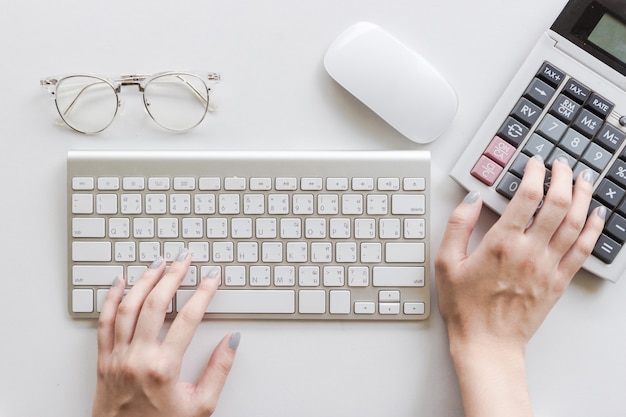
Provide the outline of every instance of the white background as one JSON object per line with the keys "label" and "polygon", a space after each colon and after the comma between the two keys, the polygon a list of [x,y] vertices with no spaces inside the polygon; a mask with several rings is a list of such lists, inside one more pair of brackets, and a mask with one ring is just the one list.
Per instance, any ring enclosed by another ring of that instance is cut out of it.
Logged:
{"label": "white background", "polygon": [[[447,216],[465,194],[446,174],[542,32],[547,29],[562,8],[564,0],[447,0],[183,1],[21,0],[5,2],[0,11],[0,142],[2,269],[0,280],[0,417],[45,416],[83,417],[90,414],[95,384],[96,322],[71,320],[66,311],[66,245],[65,166],[68,149],[424,149],[432,151],[432,253],[437,251]],[[432,317],[424,323],[355,323],[224,321],[202,323],[184,361],[183,378],[193,380],[204,366],[214,345],[229,331],[241,331],[242,338],[237,358],[215,415],[232,417],[247,416],[462,416],[458,387],[448,353],[445,329],[437,309],[434,284]],[[626,411],[626,336],[624,330],[626,283],[608,284],[581,271],[529,346],[528,366],[531,395],[538,416],[623,416]],[[401,136],[331,80],[322,67],[323,52],[342,30],[361,19],[376,22],[428,58],[448,79],[458,93],[460,106],[453,124],[440,139],[429,145],[416,145]],[[56,125],[53,104],[39,87],[40,77],[67,72],[91,72],[104,74],[149,73],[173,69],[198,69],[222,72],[223,78],[213,96],[220,109],[191,134],[171,135],[158,129],[143,112],[137,94],[126,90],[123,112],[103,135],[83,136]],[[478,237],[496,218],[486,211],[479,226]]]}

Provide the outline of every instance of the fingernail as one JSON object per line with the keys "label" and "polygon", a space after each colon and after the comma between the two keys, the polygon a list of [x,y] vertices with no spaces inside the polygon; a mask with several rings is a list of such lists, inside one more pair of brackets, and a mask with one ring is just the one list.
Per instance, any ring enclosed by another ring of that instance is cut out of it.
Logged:
{"label": "fingernail", "polygon": [[162,257],[159,257],[155,259],[150,266],[151,269],[157,269],[162,264],[164,260]]}
{"label": "fingernail", "polygon": [[123,279],[124,278],[122,278],[118,276],[119,277],[116,277],[113,281],[111,285],[111,287],[114,287],[118,285]]}
{"label": "fingernail", "polygon": [[544,159],[542,155],[537,154],[532,157],[532,158],[542,163],[544,162]]}
{"label": "fingernail", "polygon": [[562,156],[560,156],[556,158],[556,160],[569,166],[569,161],[566,157]]}
{"label": "fingernail", "polygon": [[207,278],[213,279],[217,277],[220,271],[220,267],[216,266],[215,266],[211,268],[206,275],[206,279]]}
{"label": "fingernail", "polygon": [[479,198],[480,197],[480,193],[477,191],[470,191],[465,197],[463,201],[466,204],[472,204],[476,202]]}
{"label": "fingernail", "polygon": [[241,336],[239,332],[238,332],[231,334],[229,342],[229,347],[233,350],[237,350],[237,349],[239,345]]}
{"label": "fingernail", "polygon": [[185,248],[181,248],[178,255],[176,259],[178,261],[184,261],[187,257],[189,253],[189,251]]}
{"label": "fingernail", "polygon": [[591,169],[585,169],[582,174],[582,179],[589,183],[593,183],[593,174]]}
{"label": "fingernail", "polygon": [[600,206],[599,208],[598,206],[597,214],[601,219],[606,220],[607,214],[608,212],[606,207],[602,206]]}

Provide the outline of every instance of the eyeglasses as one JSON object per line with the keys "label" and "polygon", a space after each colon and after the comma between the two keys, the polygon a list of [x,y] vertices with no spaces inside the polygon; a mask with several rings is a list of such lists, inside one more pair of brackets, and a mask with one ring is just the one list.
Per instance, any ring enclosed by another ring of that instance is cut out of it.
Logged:
{"label": "eyeglasses", "polygon": [[120,76],[114,79],[88,74],[75,74],[49,77],[41,80],[41,84],[50,94],[55,101],[56,107],[63,122],[75,131],[82,133],[97,133],[107,128],[113,121],[121,104],[119,95],[123,86],[136,85],[143,96],[143,101],[146,111],[157,124],[168,130],[179,132],[190,130],[201,123],[210,107],[209,102],[210,86],[220,81],[219,73],[163,72],[149,76],[139,75]]}

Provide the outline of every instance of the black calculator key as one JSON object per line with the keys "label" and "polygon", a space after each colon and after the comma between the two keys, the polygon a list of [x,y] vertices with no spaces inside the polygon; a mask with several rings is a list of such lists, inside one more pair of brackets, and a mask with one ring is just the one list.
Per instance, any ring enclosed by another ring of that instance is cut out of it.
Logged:
{"label": "black calculator key", "polygon": [[572,99],[562,94],[557,97],[550,109],[550,113],[556,116],[567,123],[571,123],[574,119],[578,112],[581,107],[581,105]]}
{"label": "black calculator key", "polygon": [[580,103],[584,103],[590,95],[591,90],[576,80],[570,79],[564,87],[563,92],[575,100]]}
{"label": "black calculator key", "polygon": [[624,141],[626,134],[606,122],[599,131],[595,139],[595,142],[599,143],[599,144],[614,153],[621,145]]}
{"label": "black calculator key", "polygon": [[559,86],[564,79],[565,75],[562,71],[555,67],[551,64],[545,61],[537,74],[537,75],[549,84],[555,87]]}
{"label": "black calculator key", "polygon": [[528,126],[532,126],[538,119],[541,114],[541,108],[532,103],[528,100],[524,98],[521,98],[513,110],[512,114],[515,118]]}
{"label": "black calculator key", "polygon": [[547,104],[554,94],[555,89],[549,86],[549,85],[537,78],[536,78],[530,83],[523,96],[528,98],[543,108]]}
{"label": "black calculator key", "polygon": [[496,188],[496,191],[510,199],[512,198],[519,187],[520,183],[521,183],[521,179],[515,176],[508,171],[503,177]]}
{"label": "black calculator key", "polygon": [[595,113],[599,115],[603,118],[606,118],[611,112],[613,110],[614,104],[603,97],[596,93],[592,93],[588,101],[584,107],[591,109]]}
{"label": "black calculator key", "polygon": [[609,178],[619,185],[623,188],[626,188],[626,163],[622,160],[618,159],[612,166],[610,170],[608,171],[607,176]]}
{"label": "black calculator key", "polygon": [[611,209],[615,208],[620,202],[624,196],[625,192],[622,188],[616,185],[616,184],[605,178],[601,183],[594,193],[594,197]]}
{"label": "black calculator key", "polygon": [[530,157],[524,154],[520,153],[513,162],[509,168],[509,171],[514,174],[520,177],[520,178],[523,176],[526,165],[530,158]]}
{"label": "black calculator key", "polygon": [[606,232],[619,243],[622,244],[626,241],[626,219],[618,214],[614,213],[611,217],[605,227],[605,232]]}
{"label": "black calculator key", "polygon": [[612,263],[615,258],[621,249],[621,245],[617,242],[604,234],[602,234],[596,243],[595,247],[592,253],[597,257],[604,262],[608,264]]}
{"label": "black calculator key", "polygon": [[528,134],[529,129],[520,122],[516,120],[511,117],[509,117],[501,127],[497,134],[500,137],[516,147],[517,148]]}
{"label": "black calculator key", "polygon": [[589,111],[590,110],[583,109],[574,121],[573,126],[579,131],[589,137],[593,137],[600,129],[604,120]]}

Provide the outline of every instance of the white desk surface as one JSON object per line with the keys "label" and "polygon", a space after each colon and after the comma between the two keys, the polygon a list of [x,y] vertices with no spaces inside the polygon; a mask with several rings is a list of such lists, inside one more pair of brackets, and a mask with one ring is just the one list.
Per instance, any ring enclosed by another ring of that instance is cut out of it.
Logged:
{"label": "white desk surface", "polygon": [[[0,281],[0,417],[89,416],[95,384],[96,322],[71,320],[66,312],[66,247],[65,166],[68,149],[426,149],[432,151],[432,253],[436,252],[448,214],[465,194],[446,174],[540,34],[548,28],[563,6],[564,0],[503,1],[499,0],[425,0],[207,1],[24,1],[5,2],[0,13],[0,136],[2,143],[0,170],[4,189],[0,211],[3,263]],[[253,416],[462,416],[462,407],[433,286],[431,319],[422,323],[381,323],[224,321],[202,323],[184,361],[183,378],[193,379],[204,365],[215,343],[228,331],[241,331],[242,337],[236,361],[215,414],[228,417]],[[537,416],[623,416],[626,411],[626,331],[626,281],[611,285],[581,271],[529,346],[528,365],[531,395]],[[422,147],[402,137],[331,80],[322,67],[322,57],[329,44],[345,28],[361,19],[376,22],[430,59],[449,80],[459,94],[460,106],[452,127],[436,142]],[[174,136],[159,130],[148,120],[135,97],[127,91],[125,109],[111,128],[99,136],[82,136],[55,125],[54,105],[39,88],[40,77],[67,72],[90,72],[106,74],[149,73],[173,69],[206,69],[224,74],[213,96],[220,109],[192,133]],[[485,212],[478,229],[484,231],[496,218]]]}

